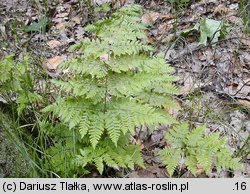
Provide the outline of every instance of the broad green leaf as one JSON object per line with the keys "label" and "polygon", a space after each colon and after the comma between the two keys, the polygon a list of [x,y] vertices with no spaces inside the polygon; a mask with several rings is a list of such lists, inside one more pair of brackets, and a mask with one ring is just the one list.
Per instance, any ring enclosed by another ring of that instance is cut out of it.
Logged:
{"label": "broad green leaf", "polygon": [[192,28],[182,31],[181,34],[184,37],[186,37],[191,33],[195,31],[200,31],[200,41],[199,39],[200,44],[205,45],[207,44],[207,39],[209,38],[212,44],[216,43],[221,35],[221,29],[223,25],[222,21],[218,21],[211,19],[204,18]]}
{"label": "broad green leaf", "polygon": [[210,19],[203,18],[200,22],[200,43],[204,45],[206,45],[208,37],[209,38],[210,38],[212,44],[217,42],[220,35],[220,32],[222,23],[223,22]]}

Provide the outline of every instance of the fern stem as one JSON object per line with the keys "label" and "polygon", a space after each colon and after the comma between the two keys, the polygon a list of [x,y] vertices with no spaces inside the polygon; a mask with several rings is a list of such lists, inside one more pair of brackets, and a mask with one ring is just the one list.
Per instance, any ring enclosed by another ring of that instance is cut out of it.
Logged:
{"label": "fern stem", "polygon": [[105,97],[104,102],[104,113],[108,112],[107,111],[107,104],[108,90],[108,75],[106,75],[105,80],[105,95],[104,99]]}

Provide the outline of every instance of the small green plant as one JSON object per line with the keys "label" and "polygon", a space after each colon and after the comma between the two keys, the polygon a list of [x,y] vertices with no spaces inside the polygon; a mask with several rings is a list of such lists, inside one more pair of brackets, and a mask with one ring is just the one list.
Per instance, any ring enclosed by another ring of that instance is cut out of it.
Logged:
{"label": "small green plant", "polygon": [[250,6],[250,2],[247,0],[240,0],[240,15],[243,20],[244,26],[244,31],[247,35],[248,34],[250,33],[250,11],[249,13]]}
{"label": "small green plant", "polygon": [[200,38],[199,43],[203,45],[206,45],[209,39],[211,45],[214,46],[218,41],[220,37],[224,37],[228,32],[229,28],[228,29],[228,25],[226,25],[224,21],[219,21],[211,19],[206,18],[202,18],[193,28],[189,29],[186,30],[182,32],[182,36],[186,36],[190,33],[194,31],[199,31],[200,33]]}
{"label": "small green plant", "polygon": [[106,12],[110,11],[110,8],[109,3],[103,3],[103,5],[102,3],[100,7],[96,7],[94,11],[97,12],[103,12],[101,11]]}
{"label": "small green plant", "polygon": [[38,21],[39,22],[33,22],[30,26],[26,26],[22,27],[22,30],[25,32],[36,32],[45,33],[46,29],[46,28],[48,25],[49,21],[47,17],[45,16],[41,16]]}
{"label": "small green plant", "polygon": [[171,4],[173,8],[178,9],[180,8],[189,6],[192,2],[191,0],[165,0],[166,2]]}
{"label": "small green plant", "polygon": [[38,112],[40,105],[44,103],[45,100],[44,95],[38,88],[39,87],[38,80],[38,68],[32,62],[29,56],[24,54],[24,58],[17,60],[14,55],[9,55],[0,61],[0,115],[8,115],[0,118],[0,127],[2,127],[8,135],[9,140],[15,145],[17,149],[30,165],[33,171],[30,175],[38,177],[43,170],[40,166],[38,153],[37,150],[41,151],[41,144],[39,144],[35,134],[40,135],[40,131],[36,131],[36,122],[41,116]]}
{"label": "small green plant", "polygon": [[190,130],[187,122],[184,122],[171,129],[166,133],[165,138],[170,145],[159,152],[163,162],[166,166],[169,174],[172,176],[175,169],[183,158],[188,170],[190,170],[192,174],[196,175],[199,164],[204,170],[208,174],[212,169],[214,165],[219,169],[231,169],[235,170],[238,169],[242,169],[242,165],[240,164],[239,159],[232,157],[232,151],[226,145],[226,138],[220,138],[219,133],[213,133],[205,136],[205,126],[200,127]]}
{"label": "small green plant", "polygon": [[164,58],[160,56],[156,57],[151,55],[153,48],[149,45],[145,44],[146,38],[144,31],[145,27],[140,21],[141,7],[137,5],[133,6],[125,6],[119,10],[110,17],[87,26],[85,30],[93,33],[96,39],[87,39],[71,48],[73,50],[77,50],[82,54],[74,58],[69,60],[59,67],[62,70],[67,70],[69,72],[63,80],[55,80],[51,81],[60,89],[61,94],[57,99],[55,103],[46,107],[43,112],[52,112],[57,117],[71,130],[75,130],[77,135],[81,137],[81,148],[80,153],[76,158],[77,163],[81,166],[87,169],[88,166],[95,165],[100,173],[102,173],[105,165],[114,168],[122,167],[132,169],[135,164],[144,167],[139,146],[130,144],[129,140],[127,136],[134,133],[134,127],[144,125],[157,125],[160,123],[171,123],[176,121],[162,109],[164,108],[174,107],[171,95],[179,92],[173,83],[177,78],[171,75],[173,68],[166,64]]}
{"label": "small green plant", "polygon": [[8,103],[17,104],[17,110],[18,114],[22,113],[24,109],[31,107],[29,106],[42,101],[42,96],[38,94],[35,90],[35,82],[38,81],[33,78],[35,77],[31,75],[31,71],[35,71],[32,68],[31,70],[30,59],[28,55],[25,57],[18,63],[15,62],[14,55],[9,55],[0,61],[0,75],[1,73],[0,82],[0,93],[3,99]]}

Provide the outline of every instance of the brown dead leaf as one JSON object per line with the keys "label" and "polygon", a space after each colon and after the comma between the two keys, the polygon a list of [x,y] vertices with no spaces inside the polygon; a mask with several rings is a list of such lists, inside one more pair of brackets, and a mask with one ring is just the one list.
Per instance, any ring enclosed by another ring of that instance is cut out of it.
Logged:
{"label": "brown dead leaf", "polygon": [[62,63],[64,60],[65,59],[61,56],[57,56],[50,58],[46,61],[45,66],[48,71],[54,71],[56,70],[58,65]]}
{"label": "brown dead leaf", "polygon": [[158,34],[156,38],[157,40],[161,40],[162,36],[166,31],[167,26],[164,22],[164,24],[161,24],[158,28]]}
{"label": "brown dead leaf", "polygon": [[250,39],[241,39],[241,43],[249,48],[250,48]]}
{"label": "brown dead leaf", "polygon": [[56,23],[60,23],[64,21],[64,19],[62,18],[53,18],[52,21]]}
{"label": "brown dead leaf", "polygon": [[81,21],[79,17],[77,16],[76,16],[71,19],[74,23],[79,24],[81,23]]}
{"label": "brown dead leaf", "polygon": [[233,15],[228,17],[229,22],[232,22],[230,23],[236,24],[238,18],[235,16]]}
{"label": "brown dead leaf", "polygon": [[168,13],[164,15],[163,14],[162,19],[163,21],[172,19],[173,17],[174,16],[170,13]]}
{"label": "brown dead leaf", "polygon": [[65,30],[65,23],[64,22],[56,24],[56,29],[61,30],[63,30],[61,31]]}
{"label": "brown dead leaf", "polygon": [[56,15],[56,18],[63,18],[68,16],[70,14],[66,12],[62,12],[64,13],[60,13]]}
{"label": "brown dead leaf", "polygon": [[84,30],[81,26],[78,26],[76,30],[76,37],[78,40],[82,40],[84,36],[85,31]]}
{"label": "brown dead leaf", "polygon": [[[245,53],[244,55],[244,59],[243,59],[245,63],[249,66],[250,66],[250,53]],[[250,47],[249,46],[249,48],[250,48]]]}
{"label": "brown dead leaf", "polygon": [[198,52],[198,59],[203,62],[204,61],[206,61],[206,55],[205,57],[204,53],[200,52]]}
{"label": "brown dead leaf", "polygon": [[109,59],[109,54],[105,54],[101,56],[100,55],[100,60],[104,62],[108,61]]}
{"label": "brown dead leaf", "polygon": [[186,95],[187,95],[195,90],[195,88],[199,87],[197,85],[196,83],[195,85],[195,82],[192,77],[189,73],[187,73],[184,78],[184,84],[181,88],[181,92],[180,93],[185,96]]}
{"label": "brown dead leaf", "polygon": [[171,34],[169,35],[161,41],[163,42],[161,43],[166,43],[166,44],[172,41],[174,38],[175,37],[174,34]]}
{"label": "brown dead leaf", "polygon": [[217,14],[221,14],[219,15],[223,14],[226,14],[228,12],[228,8],[223,4],[221,4],[216,7],[215,8],[214,13]]}
{"label": "brown dead leaf", "polygon": [[50,48],[53,49],[57,47],[61,46],[61,42],[60,42],[57,40],[51,40],[47,43]]}
{"label": "brown dead leaf", "polygon": [[125,5],[126,1],[127,0],[119,0],[121,6]]}
{"label": "brown dead leaf", "polygon": [[139,138],[137,141],[136,139],[135,145],[137,145],[141,148],[139,149],[142,150],[144,149],[144,146],[141,140]]}
{"label": "brown dead leaf", "polygon": [[197,172],[196,172],[198,176],[204,175],[205,173],[205,172],[204,168],[200,165],[198,163],[197,168]]}
{"label": "brown dead leaf", "polygon": [[153,24],[158,18],[160,14],[156,12],[148,12],[150,13],[145,13],[142,17],[141,19],[143,23],[149,24]]}
{"label": "brown dead leaf", "polygon": [[181,105],[179,101],[178,100],[174,100],[173,102],[175,107],[177,108],[170,108],[165,110],[175,118],[177,117],[180,109],[181,109]]}
{"label": "brown dead leaf", "polygon": [[138,171],[138,176],[141,178],[156,178],[156,175],[149,170],[145,169],[140,169],[142,170]]}

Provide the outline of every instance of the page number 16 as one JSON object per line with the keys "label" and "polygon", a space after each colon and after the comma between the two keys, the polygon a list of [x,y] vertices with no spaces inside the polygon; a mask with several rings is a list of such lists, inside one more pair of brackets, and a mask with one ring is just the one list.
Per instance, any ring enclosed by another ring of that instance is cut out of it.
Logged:
{"label": "page number 16", "polygon": [[246,190],[247,189],[247,185],[246,182],[236,182],[235,184],[236,188],[232,190]]}

